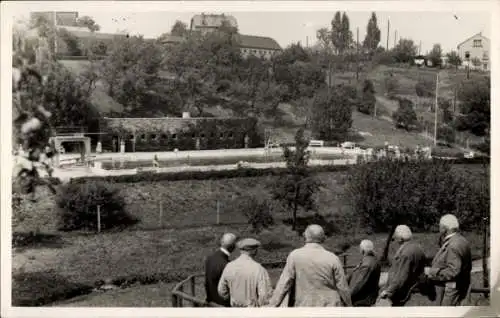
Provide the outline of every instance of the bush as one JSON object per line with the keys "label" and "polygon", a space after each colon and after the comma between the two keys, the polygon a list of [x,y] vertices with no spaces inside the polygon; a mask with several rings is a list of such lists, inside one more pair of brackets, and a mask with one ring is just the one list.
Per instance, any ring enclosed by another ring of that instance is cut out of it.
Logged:
{"label": "bush", "polygon": [[239,210],[247,217],[248,223],[251,227],[253,232],[260,233],[264,229],[266,229],[275,224],[272,211],[275,209],[276,203],[268,197],[268,196],[256,193],[248,193],[241,197],[236,200],[234,208],[236,208]]}
{"label": "bush", "polygon": [[397,111],[393,113],[393,119],[395,124],[397,128],[402,128],[408,131],[412,129],[412,128],[416,128],[418,122],[416,113],[413,106],[413,102],[411,100],[404,98],[399,98],[399,106]]}
{"label": "bush", "polygon": [[440,126],[437,131],[438,139],[443,141],[449,144],[451,144],[455,142],[455,133],[454,129],[448,126]]}
{"label": "bush", "polygon": [[387,74],[384,79],[384,84],[387,96],[392,99],[395,95],[396,90],[398,85],[397,82],[396,78],[390,73],[391,74]]}
{"label": "bush", "polygon": [[371,114],[372,114],[375,106],[376,100],[375,95],[375,91],[373,83],[371,80],[365,80],[363,84],[362,93],[360,101],[358,105],[358,111],[362,113],[370,115]]}
{"label": "bush", "polygon": [[90,230],[97,230],[97,206],[100,206],[101,228],[102,230],[114,228],[130,226],[138,221],[124,211],[125,202],[123,197],[108,183],[91,181],[84,184],[69,184],[63,187],[58,194],[56,199],[59,213],[59,228],[64,231],[79,230],[79,229]]}
{"label": "bush", "polygon": [[434,96],[434,85],[435,84],[430,81],[421,78],[415,86],[415,89],[417,96],[422,97],[430,97]]}

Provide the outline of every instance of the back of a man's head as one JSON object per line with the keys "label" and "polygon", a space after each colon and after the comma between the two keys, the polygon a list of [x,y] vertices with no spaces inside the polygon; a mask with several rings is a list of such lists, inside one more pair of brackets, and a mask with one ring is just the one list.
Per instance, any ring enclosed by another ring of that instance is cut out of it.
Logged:
{"label": "back of a man's head", "polygon": [[406,242],[411,240],[412,238],[412,233],[410,228],[406,225],[398,225],[396,228],[393,236],[395,240],[402,242]]}
{"label": "back of a man's head", "polygon": [[237,237],[232,233],[226,233],[221,237],[220,244],[221,248],[223,248],[230,252],[234,251],[236,243]]}
{"label": "back of a man's head", "polygon": [[448,232],[455,232],[459,230],[459,224],[458,220],[455,215],[451,214],[447,214],[442,217],[441,217],[439,225],[440,225],[440,229],[441,229]]}
{"label": "back of a man's head", "polygon": [[326,239],[324,231],[322,227],[318,225],[314,224],[312,224],[307,227],[304,233],[304,235],[306,243],[323,243]]}
{"label": "back of a man's head", "polygon": [[361,253],[366,254],[373,254],[374,252],[374,245],[372,241],[368,240],[364,239],[366,240],[362,240],[359,247],[360,247],[360,249]]}

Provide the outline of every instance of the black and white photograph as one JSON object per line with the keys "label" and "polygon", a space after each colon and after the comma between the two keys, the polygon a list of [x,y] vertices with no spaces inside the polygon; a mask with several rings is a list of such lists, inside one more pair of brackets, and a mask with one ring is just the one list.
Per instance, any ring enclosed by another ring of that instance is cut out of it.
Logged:
{"label": "black and white photograph", "polygon": [[490,190],[492,145],[492,74],[498,66],[498,31],[493,27],[499,7],[496,1],[478,1],[474,11],[453,2],[436,10],[383,4],[349,7],[340,2],[308,7],[306,1],[287,6],[269,1],[248,3],[184,2],[157,3],[117,2],[37,2],[31,6],[15,1],[2,7],[2,28],[8,17],[8,29],[2,31],[2,93],[2,138],[2,282],[6,272],[12,278],[2,297],[2,317],[16,317],[9,308],[75,309],[105,308],[160,309],[166,317],[170,310],[196,310],[202,316],[232,308],[256,311],[277,308],[292,313],[302,307],[341,307],[347,313],[396,310],[408,317],[428,308],[452,307],[459,308],[485,308],[481,316],[495,315],[492,306],[497,282],[490,252],[495,236]]}

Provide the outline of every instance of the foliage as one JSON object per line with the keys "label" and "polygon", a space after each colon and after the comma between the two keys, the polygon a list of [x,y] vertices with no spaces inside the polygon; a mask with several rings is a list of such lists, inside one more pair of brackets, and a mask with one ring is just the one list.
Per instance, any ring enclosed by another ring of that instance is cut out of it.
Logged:
{"label": "foliage", "polygon": [[[462,230],[467,230],[473,227],[478,218],[476,214],[483,215],[486,207],[480,201],[486,194],[481,191],[462,174],[458,174],[451,170],[451,164],[445,161],[413,161],[407,162],[388,159],[353,167],[352,174],[348,175],[347,193],[357,212],[362,217],[364,224],[378,232],[389,232],[388,244],[396,225],[401,224],[407,224],[413,231],[429,230],[435,226],[441,216],[447,213],[453,213],[460,219]],[[468,200],[468,196],[475,199]]]}
{"label": "foliage", "polygon": [[377,24],[377,17],[375,12],[372,12],[372,14],[369,21],[367,25],[367,29],[365,38],[363,42],[363,47],[370,50],[372,52],[376,50],[380,42],[381,32]]}
{"label": "foliage", "polygon": [[286,162],[288,174],[278,179],[277,183],[272,187],[273,198],[283,203],[288,208],[292,209],[292,229],[296,230],[297,213],[300,206],[305,212],[315,209],[315,202],[313,198],[314,193],[319,189],[319,183],[311,173],[308,164],[310,153],[307,149],[309,145],[309,140],[305,138],[303,129],[299,129],[295,136],[295,151],[286,146],[282,147],[284,152],[283,156]]}
{"label": "foliage", "polygon": [[449,124],[453,122],[454,118],[452,110],[452,103],[450,99],[439,97],[438,100],[438,104],[443,113],[443,121],[445,124]]}
{"label": "foliage", "polygon": [[408,131],[417,123],[417,117],[416,113],[414,109],[413,102],[410,100],[402,97],[399,101],[399,106],[397,111],[393,113],[393,120],[396,126],[396,127],[400,127]]}
{"label": "foliage", "polygon": [[80,43],[77,37],[70,32],[64,28],[62,28],[57,30],[57,34],[59,38],[61,38],[65,43],[67,47],[68,53],[71,56],[81,56],[82,54],[82,48],[80,47]]}
{"label": "foliage", "polygon": [[416,83],[415,88],[416,93],[418,97],[432,97],[435,95],[435,91],[434,87],[435,83],[426,79],[427,78],[420,78],[418,82]]}
{"label": "foliage", "polygon": [[456,51],[452,51],[447,54],[448,62],[450,65],[455,66],[458,70],[458,68],[462,63],[462,61],[460,57]]}
{"label": "foliage", "polygon": [[443,126],[445,125],[438,127],[437,134],[437,138],[447,143],[447,144],[451,144],[455,142],[455,133],[454,129],[448,126]]}
{"label": "foliage", "polygon": [[375,65],[390,65],[396,63],[396,59],[393,51],[387,51],[383,49],[378,49],[380,50],[375,51],[374,55],[372,59],[372,63]]}
{"label": "foliage", "polygon": [[350,30],[349,19],[345,12],[341,14],[340,12],[336,12],[334,18],[331,23],[331,40],[334,48],[337,55],[341,55],[345,53],[347,49],[351,48],[352,42],[352,33]]}
{"label": "foliage", "polygon": [[100,29],[100,25],[97,24],[91,17],[87,16],[81,16],[83,17],[79,17],[77,21],[77,26],[86,27],[92,32],[99,31]]}
{"label": "foliage", "polygon": [[132,115],[145,104],[151,101],[150,94],[154,86],[157,82],[162,58],[160,47],[156,43],[147,41],[140,37],[116,37],[108,50],[108,54],[104,60],[100,62],[102,77],[107,86],[108,94],[120,103],[125,106],[127,114]]}
{"label": "foliage", "polygon": [[81,184],[71,184],[65,185],[59,193],[56,200],[59,210],[59,215],[60,229],[66,231],[85,229],[86,230],[97,230],[97,210],[100,205],[101,228],[104,230],[119,227],[125,227],[133,224],[137,221],[130,216],[124,211],[125,203],[124,198],[119,194],[117,190],[111,187],[110,184],[97,182],[87,182],[85,185]]}
{"label": "foliage", "polygon": [[401,63],[411,63],[411,62],[416,54],[417,50],[417,48],[412,39],[401,38],[395,48],[393,49],[394,55],[396,62]]}
{"label": "foliage", "polygon": [[272,214],[275,203],[272,199],[267,196],[260,193],[256,193],[250,192],[237,199],[237,203],[234,208],[242,212],[246,216],[248,223],[251,227],[253,232],[260,233],[264,229],[266,229],[273,225],[274,225],[274,219]]}
{"label": "foliage", "polygon": [[352,125],[352,109],[353,103],[351,91],[348,86],[339,85],[336,87],[331,89],[330,92],[323,90],[318,91],[315,95],[313,103],[312,126],[313,133],[316,138],[329,141],[344,141],[347,135],[349,129]]}
{"label": "foliage", "polygon": [[441,57],[442,53],[442,50],[440,44],[434,44],[433,47],[428,56],[428,58],[432,63],[433,67],[440,67],[442,63]]}
{"label": "foliage", "polygon": [[458,90],[458,99],[462,102],[459,104],[461,116],[457,117],[455,127],[460,131],[469,131],[475,135],[480,136],[486,136],[489,132],[491,116],[490,103],[490,77],[484,77],[486,78],[467,81],[462,83]]}
{"label": "foliage", "polygon": [[473,66],[477,67],[481,66],[481,60],[477,57],[475,57],[471,59],[471,62]]}
{"label": "foliage", "polygon": [[371,114],[373,114],[375,106],[376,100],[375,95],[375,91],[373,83],[371,80],[365,79],[363,83],[362,92],[360,101],[358,105],[358,111],[362,113],[370,115]]}
{"label": "foliage", "polygon": [[398,83],[396,79],[391,72],[390,74],[386,74],[384,78],[384,85],[386,93],[389,98],[393,98],[398,87]]}
{"label": "foliage", "polygon": [[171,35],[183,37],[188,35],[188,28],[187,24],[181,21],[177,20],[172,27],[170,33]]}

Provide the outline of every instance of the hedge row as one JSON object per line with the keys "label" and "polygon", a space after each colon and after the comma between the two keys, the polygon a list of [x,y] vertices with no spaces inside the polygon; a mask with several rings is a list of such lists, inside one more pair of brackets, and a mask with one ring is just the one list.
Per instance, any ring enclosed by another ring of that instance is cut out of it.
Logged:
{"label": "hedge row", "polygon": [[[249,168],[239,168],[241,169],[229,170],[190,171],[170,172],[159,173],[151,172],[144,172],[133,175],[107,176],[96,176],[71,179],[70,183],[82,184],[91,181],[105,181],[113,183],[136,183],[145,181],[149,182],[166,181],[199,180],[211,180],[234,178],[250,177],[273,176],[280,176],[288,174],[288,168],[267,168],[263,169]],[[311,166],[310,169],[312,173],[327,172],[334,172],[347,171],[352,165],[326,165],[322,166]],[[470,159],[463,158],[450,160],[452,164],[480,164],[486,161],[484,158],[478,157]],[[490,159],[486,159],[488,164]]]}

